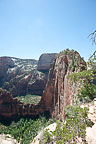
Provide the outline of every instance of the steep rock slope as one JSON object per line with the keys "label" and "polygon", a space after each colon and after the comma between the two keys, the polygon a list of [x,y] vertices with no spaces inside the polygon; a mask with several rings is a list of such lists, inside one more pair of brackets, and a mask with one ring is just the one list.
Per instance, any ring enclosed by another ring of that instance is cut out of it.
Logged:
{"label": "steep rock slope", "polygon": [[68,78],[68,75],[72,74],[74,72],[78,72],[83,70],[86,69],[86,63],[80,56],[78,52],[67,49],[59,54],[56,59],[53,65],[51,65],[51,68],[50,68],[48,81],[45,88],[44,92],[42,96],[41,102],[45,109],[50,111],[51,116],[56,118],[61,115],[62,118],[64,118],[64,109],[66,106],[67,105],[72,104],[75,96],[76,96],[78,88],[78,84],[77,86],[74,82],[73,85],[72,85],[71,81],[70,83],[70,78]]}

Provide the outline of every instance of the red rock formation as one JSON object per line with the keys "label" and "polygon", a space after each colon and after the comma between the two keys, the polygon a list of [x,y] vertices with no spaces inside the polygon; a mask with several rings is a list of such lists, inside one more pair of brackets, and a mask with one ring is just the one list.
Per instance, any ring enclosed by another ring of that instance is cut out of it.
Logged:
{"label": "red rock formation", "polygon": [[74,83],[73,86],[68,77],[68,75],[73,74],[71,73],[81,71],[85,69],[86,69],[86,64],[84,61],[76,51],[73,51],[67,50],[59,54],[53,64],[51,65],[49,73],[48,81],[46,85],[46,87],[43,93],[41,100],[38,105],[33,105],[27,104],[25,105],[17,100],[12,98],[12,95],[10,94],[6,91],[0,90],[0,116],[2,116],[9,117],[13,115],[26,116],[30,115],[31,116],[40,115],[38,114],[42,113],[46,111],[49,111],[52,117],[57,118],[61,115],[62,119],[64,119],[64,109],[66,106],[67,105],[72,104],[73,101],[75,96],[77,93],[78,86]]}
{"label": "red rock formation", "polygon": [[63,119],[64,117],[64,109],[66,106],[67,105],[72,104],[72,100],[73,101],[76,94],[77,94],[78,86],[74,84],[71,83],[69,77],[68,79],[68,75],[73,74],[71,73],[81,71],[85,69],[86,69],[86,64],[82,58],[80,57],[79,53],[78,53],[75,51],[65,50],[67,51],[64,51],[57,56],[56,60],[53,65],[52,64],[50,70],[49,74],[49,78],[46,87],[42,96],[41,103],[45,106],[45,110],[49,110],[51,115],[51,116],[57,118],[60,114]]}
{"label": "red rock formation", "polygon": [[28,104],[24,104],[18,100],[17,99],[13,99],[12,94],[6,90],[0,88],[0,116],[2,116],[6,118],[9,118],[13,116],[21,116],[19,117],[25,116],[23,117],[28,116],[34,116],[39,114],[42,113],[42,106],[38,105],[40,104],[36,105]]}

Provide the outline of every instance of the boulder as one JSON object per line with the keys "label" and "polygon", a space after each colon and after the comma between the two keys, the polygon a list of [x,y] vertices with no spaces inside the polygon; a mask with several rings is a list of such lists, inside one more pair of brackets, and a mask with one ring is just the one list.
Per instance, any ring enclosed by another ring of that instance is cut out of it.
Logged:
{"label": "boulder", "polygon": [[11,136],[7,134],[8,135],[2,134],[0,136],[0,144],[21,144],[19,143]]}
{"label": "boulder", "polygon": [[92,127],[91,129],[91,127],[87,127],[86,130],[86,140],[88,143],[89,144],[96,144],[96,122]]}
{"label": "boulder", "polygon": [[58,123],[53,123],[51,124],[43,129],[43,130],[39,132],[39,133],[34,139],[31,143],[32,144],[39,144],[40,142],[40,140],[42,140],[44,132],[45,132],[47,129],[50,134],[50,131],[53,132],[55,131],[57,124]]}

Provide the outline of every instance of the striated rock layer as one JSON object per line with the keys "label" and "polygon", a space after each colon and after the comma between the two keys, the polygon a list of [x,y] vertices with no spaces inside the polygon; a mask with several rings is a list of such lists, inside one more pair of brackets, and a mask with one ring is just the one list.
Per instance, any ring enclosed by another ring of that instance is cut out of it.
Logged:
{"label": "striated rock layer", "polygon": [[[57,118],[59,117],[57,116],[61,116],[62,119],[64,119],[64,109],[66,106],[67,105],[72,104],[75,96],[76,96],[78,88],[78,84],[77,86],[74,82],[73,86],[71,82],[70,83],[70,78],[68,78],[68,75],[73,74],[71,73],[81,71],[85,69],[86,69],[86,64],[84,60],[80,57],[79,53],[75,51],[71,51],[67,49],[67,50],[60,53],[57,57],[53,64],[51,65],[49,73],[48,81],[46,85],[45,89],[42,96],[41,100],[38,105],[33,105],[27,104],[25,105],[15,99],[13,99],[11,95],[7,92],[3,92],[3,90],[1,90],[0,95],[0,116],[6,116],[4,117],[15,115],[15,114],[21,116],[26,116],[30,115],[31,116],[35,116],[45,112],[49,112],[52,117]],[[8,98],[7,96],[8,94]],[[4,97],[6,98],[3,98]]]}

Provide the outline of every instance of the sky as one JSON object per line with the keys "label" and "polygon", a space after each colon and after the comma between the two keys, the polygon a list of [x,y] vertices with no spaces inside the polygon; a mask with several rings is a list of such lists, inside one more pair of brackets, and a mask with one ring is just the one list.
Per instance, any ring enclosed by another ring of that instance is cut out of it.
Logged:
{"label": "sky", "polygon": [[63,50],[67,48],[77,50],[84,59],[87,60],[92,53],[96,50],[96,45],[92,45],[90,38],[88,38],[89,34],[95,30],[96,28],[96,0],[0,0],[0,56],[8,56],[20,58],[35,59],[39,59],[39,56],[43,53],[58,53]]}

